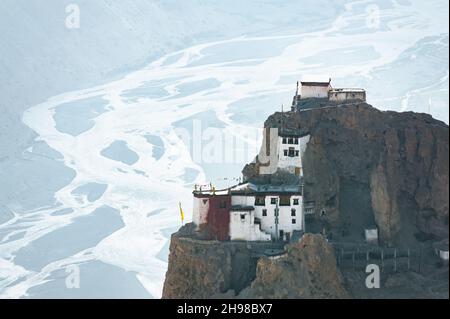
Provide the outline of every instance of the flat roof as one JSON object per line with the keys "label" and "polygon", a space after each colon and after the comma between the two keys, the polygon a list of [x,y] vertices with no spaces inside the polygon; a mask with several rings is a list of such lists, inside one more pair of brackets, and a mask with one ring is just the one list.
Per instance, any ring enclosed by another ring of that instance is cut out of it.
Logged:
{"label": "flat roof", "polygon": [[331,93],[348,92],[365,92],[365,89],[359,88],[332,88],[334,89],[330,90]]}
{"label": "flat roof", "polygon": [[258,194],[262,195],[267,194],[272,194],[301,195],[300,184],[286,185],[274,185],[268,184],[258,185],[251,183],[242,183],[226,189],[218,190],[213,190],[209,189],[201,190],[197,189],[193,191],[194,196],[200,196],[204,197],[215,196],[223,196],[232,194],[237,195],[245,195]]}
{"label": "flat roof", "polygon": [[282,131],[280,130],[278,134],[278,136],[282,138],[284,137],[288,137],[300,138],[305,136],[309,134],[303,134],[292,132]]}
{"label": "flat roof", "polygon": [[314,82],[302,81],[300,82],[302,86],[322,86],[326,87],[330,85],[330,82]]}
{"label": "flat roof", "polygon": [[229,195],[229,189],[218,190],[214,190],[208,189],[206,190],[194,190],[193,192],[194,196],[198,195],[205,196],[220,196]]}
{"label": "flat roof", "polygon": [[252,206],[235,205],[234,204],[231,208],[231,211],[253,211],[255,208]]}
{"label": "flat roof", "polygon": [[247,194],[251,193],[260,194],[272,194],[276,193],[297,194],[301,194],[300,189],[300,184],[292,185],[275,185],[267,184],[257,185],[250,183],[245,183],[232,188],[230,190],[232,194]]}

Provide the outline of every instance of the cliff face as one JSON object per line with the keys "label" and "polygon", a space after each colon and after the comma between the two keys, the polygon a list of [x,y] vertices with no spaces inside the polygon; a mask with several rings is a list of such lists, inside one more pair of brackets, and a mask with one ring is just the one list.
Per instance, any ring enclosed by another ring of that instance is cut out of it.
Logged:
{"label": "cliff face", "polygon": [[220,294],[229,293],[233,296],[249,284],[254,279],[256,266],[256,260],[252,255],[246,243],[210,241],[197,239],[193,232],[194,224],[188,224],[172,236],[170,246],[169,265],[163,290],[163,298],[172,299],[194,299],[219,297]]}
{"label": "cliff face", "polygon": [[163,298],[172,299],[227,298],[345,298],[349,296],[343,286],[342,276],[336,266],[336,261],[333,250],[322,236],[309,234],[305,235],[299,243],[289,245],[285,254],[278,258],[257,257],[253,248],[256,244],[250,244],[242,242],[224,242],[197,240],[183,228],[181,231],[173,235],[170,248],[169,265],[163,291]]}
{"label": "cliff face", "polygon": [[305,298],[309,299],[316,298],[349,298],[349,294],[344,288],[342,276],[336,265],[336,259],[333,250],[323,237],[319,235],[307,234],[301,238],[300,242],[288,245],[286,255],[276,259],[261,258],[258,263],[256,278],[252,283],[250,287],[246,289],[238,296],[244,298]]}
{"label": "cliff face", "polygon": [[[316,202],[316,220],[337,240],[362,240],[362,229],[371,224],[377,224],[381,242],[388,245],[415,245],[419,240],[430,239],[440,240],[448,237],[449,186],[448,181],[449,158],[448,151],[448,126],[426,114],[387,112],[380,111],[365,103],[355,104],[308,110],[297,113],[277,113],[268,118],[264,127],[280,127],[282,122],[284,130],[310,135],[310,139],[303,159],[306,199]],[[246,166],[243,172],[247,180],[258,181],[257,163]]]}
{"label": "cliff face", "polygon": [[[327,235],[336,241],[361,243],[364,239],[363,232],[366,227],[374,224],[378,227],[381,244],[415,249],[423,241],[430,247],[432,242],[448,239],[448,218],[449,196],[448,175],[449,165],[448,126],[428,115],[411,113],[382,112],[364,103],[305,110],[299,113],[276,113],[267,119],[265,128],[283,127],[284,132],[310,136],[303,158],[305,200],[315,202],[315,213],[306,223],[306,232],[326,231]],[[434,252],[430,248],[424,261],[429,263],[423,276],[412,272],[383,276],[385,289],[371,293],[363,286],[365,273],[343,270],[345,285],[340,271],[336,266],[336,258],[330,245],[321,235],[305,234],[299,242],[287,245],[285,254],[278,258],[267,258],[255,253],[256,243],[206,241],[197,239],[192,225],[187,225],[172,237],[168,269],[162,298],[346,298],[350,296],[362,298],[430,297],[420,291],[432,292],[438,287],[441,295],[448,298],[448,267],[435,276],[436,269]],[[259,175],[260,162],[246,165],[243,171],[245,180],[255,183],[268,183],[277,184],[290,183],[295,176],[282,171],[269,175]],[[264,146],[274,139],[264,136]]]}

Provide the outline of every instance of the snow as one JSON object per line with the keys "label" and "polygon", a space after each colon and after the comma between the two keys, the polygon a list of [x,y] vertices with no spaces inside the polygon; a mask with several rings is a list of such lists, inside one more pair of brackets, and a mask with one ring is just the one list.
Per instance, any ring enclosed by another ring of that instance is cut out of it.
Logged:
{"label": "snow", "polygon": [[[0,44],[0,91],[7,106],[0,128],[8,134],[0,143],[0,179],[7,181],[0,189],[0,296],[9,298],[30,297],[160,297],[166,269],[170,234],[181,225],[177,203],[182,203],[188,223],[191,219],[193,185],[212,182],[219,188],[234,185],[244,164],[252,160],[259,150],[262,124],[267,115],[290,105],[296,81],[306,76],[327,78],[331,75],[335,87],[365,87],[369,102],[382,109],[428,111],[448,124],[448,5],[444,0],[438,3],[385,1],[376,3],[381,12],[379,27],[373,28],[367,24],[366,10],[372,1],[354,1],[333,7],[317,1],[289,2],[267,1],[261,6],[255,1],[218,1],[187,3],[176,1],[80,1],[83,27],[79,31],[61,29],[59,12],[67,1],[52,2],[3,0],[0,4],[0,12],[7,17],[0,25],[6,35]],[[82,274],[80,290],[67,291],[61,278],[67,265],[80,265]],[[9,22],[22,15],[30,18],[20,26]],[[95,285],[91,280],[101,274],[101,284]],[[23,105],[14,104],[12,96],[18,96]],[[39,2],[42,16],[33,15]],[[24,59],[31,54],[35,54],[34,59]],[[33,29],[33,22],[42,27]]]}

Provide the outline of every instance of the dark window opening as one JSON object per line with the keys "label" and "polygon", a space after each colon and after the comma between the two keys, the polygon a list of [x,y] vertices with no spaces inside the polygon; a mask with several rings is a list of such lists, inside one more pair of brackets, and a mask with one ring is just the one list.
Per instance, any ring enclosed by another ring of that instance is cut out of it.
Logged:
{"label": "dark window opening", "polygon": [[292,219],[292,224],[296,224],[296,219]]}
{"label": "dark window opening", "polygon": [[271,204],[276,204],[277,200],[277,198],[271,198]]}
{"label": "dark window opening", "polygon": [[280,196],[280,206],[290,206],[290,196]]}
{"label": "dark window opening", "polygon": [[263,209],[262,212],[262,216],[267,216],[267,209]]}
{"label": "dark window opening", "polygon": [[299,144],[299,139],[297,138],[295,138],[294,141],[295,144]]}
{"label": "dark window opening", "polygon": [[298,157],[299,157],[299,150],[296,150],[295,152],[295,156]]}
{"label": "dark window opening", "polygon": [[289,138],[288,140],[288,144],[294,144],[294,139],[293,138]]}
{"label": "dark window opening", "polygon": [[288,156],[288,150],[284,150],[284,156]]}
{"label": "dark window opening", "polygon": [[293,209],[291,211],[291,216],[296,216],[296,211],[297,210]]}
{"label": "dark window opening", "polygon": [[291,147],[290,149],[289,147],[289,151],[288,156],[290,157],[294,157],[295,155],[295,149]]}
{"label": "dark window opening", "polygon": [[265,196],[256,196],[255,199],[255,206],[265,206]]}
{"label": "dark window opening", "polygon": [[244,215],[246,214],[241,214],[240,217],[241,221],[244,221],[246,216]]}
{"label": "dark window opening", "polygon": [[299,205],[299,200],[300,199],[297,198],[293,199],[293,205]]}

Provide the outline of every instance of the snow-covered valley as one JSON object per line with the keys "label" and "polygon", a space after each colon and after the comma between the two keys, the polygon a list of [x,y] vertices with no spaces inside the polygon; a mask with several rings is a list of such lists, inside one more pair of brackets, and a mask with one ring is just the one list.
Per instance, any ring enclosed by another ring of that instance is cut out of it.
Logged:
{"label": "snow-covered valley", "polygon": [[[10,181],[1,189],[0,216],[0,296],[8,298],[28,297],[33,298],[160,298],[166,269],[170,236],[181,224],[178,205],[181,201],[189,222],[192,202],[191,193],[194,183],[211,183],[222,186],[239,179],[242,166],[253,159],[260,146],[262,125],[267,116],[284,107],[289,108],[296,81],[304,76],[331,78],[336,86],[364,87],[368,93],[368,102],[383,110],[427,112],[448,124],[448,26],[435,16],[448,15],[448,4],[443,1],[438,5],[422,1],[357,1],[343,4],[342,9],[324,10],[323,18],[281,24],[275,33],[268,25],[267,19],[255,19],[251,28],[245,26],[246,16],[251,16],[251,5],[240,7],[247,14],[234,21],[230,13],[220,16],[217,30],[230,23],[230,31],[214,36],[213,29],[196,44],[179,45],[182,49],[165,48],[160,56],[142,67],[125,70],[121,76],[106,77],[96,85],[76,85],[74,89],[36,102],[18,113],[23,125],[37,134],[13,156],[20,156],[20,161],[0,158],[0,176]],[[277,9],[272,22],[294,19],[291,10],[322,5],[298,1],[297,5]],[[66,289],[67,270],[74,265],[80,268],[80,289]],[[164,36],[184,39],[179,32],[184,26],[168,30]],[[278,1],[269,1],[271,5],[258,10],[259,15],[269,14]],[[208,16],[210,9],[216,16],[213,6],[204,8],[198,15]],[[379,10],[376,20],[371,22],[373,10]],[[0,118],[0,125],[8,128],[8,121]],[[0,75],[1,81],[13,69]],[[2,137],[0,147],[9,143]],[[21,196],[26,192],[32,192],[33,196]],[[144,29],[148,21],[139,26]]]}

